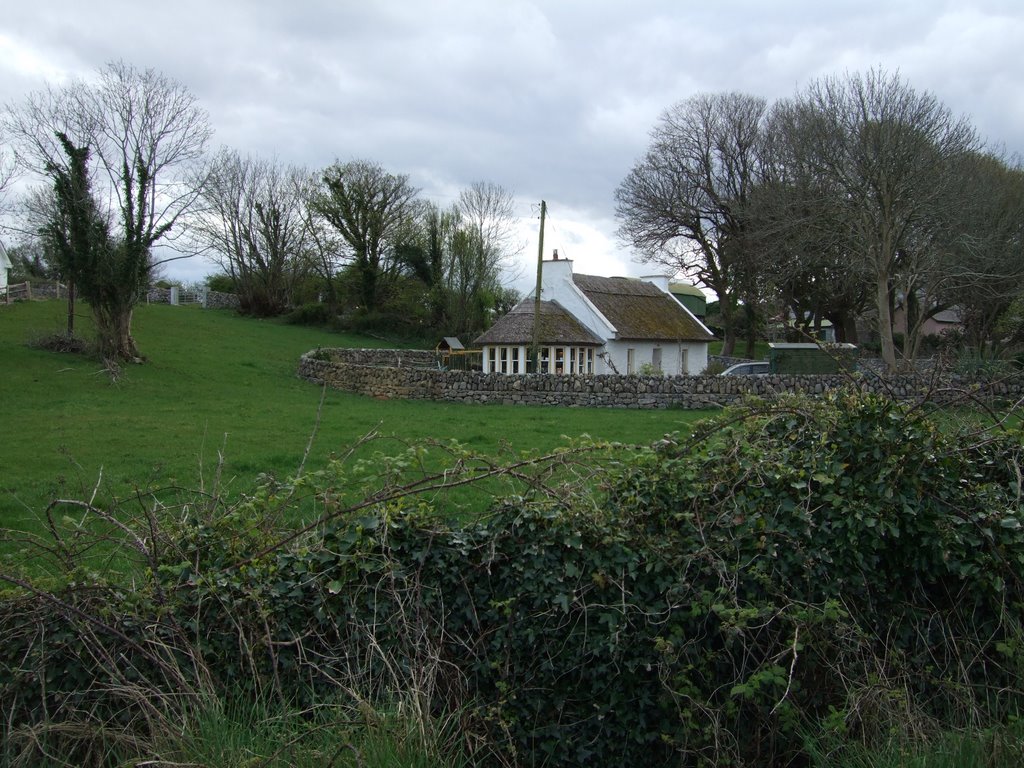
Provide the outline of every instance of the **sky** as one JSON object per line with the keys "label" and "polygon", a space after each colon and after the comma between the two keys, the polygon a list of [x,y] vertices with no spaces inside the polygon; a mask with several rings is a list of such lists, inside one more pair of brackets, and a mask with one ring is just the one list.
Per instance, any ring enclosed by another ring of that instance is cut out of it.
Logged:
{"label": "sky", "polygon": [[[0,104],[15,103],[44,86],[92,76],[102,65],[118,59],[141,69],[153,68],[187,86],[208,112],[215,134],[210,149],[222,146],[314,170],[353,159],[374,160],[392,173],[406,174],[424,198],[447,206],[473,181],[495,182],[514,194],[522,248],[508,281],[523,292],[529,290],[537,256],[540,200],[548,204],[543,251],[573,259],[576,272],[601,275],[643,275],[662,270],[644,263],[616,238],[614,190],[647,149],[650,131],[664,110],[694,94],[737,91],[773,100],[791,97],[816,78],[878,68],[897,73],[916,89],[933,93],[955,113],[969,117],[985,141],[1011,154],[1024,152],[1024,4],[1017,0],[766,0],[707,2],[684,0],[290,0],[179,0],[171,4],[113,0],[45,0],[9,3],[0,17]],[[170,263],[167,276],[192,282],[217,270],[199,257]]]}

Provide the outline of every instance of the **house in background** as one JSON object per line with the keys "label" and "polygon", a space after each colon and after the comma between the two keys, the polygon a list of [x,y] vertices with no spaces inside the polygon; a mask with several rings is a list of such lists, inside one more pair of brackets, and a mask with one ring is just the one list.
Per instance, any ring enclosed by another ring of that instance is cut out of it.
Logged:
{"label": "house in background", "polygon": [[8,272],[13,266],[13,265],[4,247],[0,244],[0,294],[6,294],[8,283]]}
{"label": "house in background", "polygon": [[[539,332],[539,373],[630,374],[646,370],[668,374],[698,374],[707,367],[708,343],[715,338],[708,328],[670,292],[668,277],[610,278],[573,273],[572,260],[558,258],[557,251],[552,259],[543,261]],[[531,352],[533,339],[535,298],[524,299],[473,343],[483,351],[483,371],[513,374],[532,372]]]}
{"label": "house in background", "polygon": [[[923,321],[920,330],[921,336],[940,335],[946,332],[955,332],[964,330],[962,309],[958,306],[953,306],[937,312]],[[897,333],[906,334],[906,312],[902,303],[897,303],[892,316],[893,330]]]}

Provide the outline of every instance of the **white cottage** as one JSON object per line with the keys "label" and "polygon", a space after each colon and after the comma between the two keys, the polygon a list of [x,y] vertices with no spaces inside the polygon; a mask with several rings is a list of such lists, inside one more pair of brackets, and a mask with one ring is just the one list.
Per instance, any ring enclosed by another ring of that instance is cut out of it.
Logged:
{"label": "white cottage", "polygon": [[[715,337],[669,290],[669,277],[661,276],[639,278],[601,277],[573,273],[572,261],[556,256],[542,263],[540,334],[540,373],[629,374],[648,370],[668,374],[698,374],[706,368],[708,343]],[[522,301],[473,343],[483,351],[483,371],[514,374],[532,371],[531,353],[535,299],[531,296]]]}

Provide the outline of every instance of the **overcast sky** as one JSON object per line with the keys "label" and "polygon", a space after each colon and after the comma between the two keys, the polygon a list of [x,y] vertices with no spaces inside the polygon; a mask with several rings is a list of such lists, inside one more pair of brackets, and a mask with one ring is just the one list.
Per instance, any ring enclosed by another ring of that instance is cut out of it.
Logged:
{"label": "overcast sky", "polygon": [[[665,108],[698,92],[740,91],[774,99],[788,97],[817,77],[878,67],[899,72],[913,87],[933,92],[955,112],[969,116],[982,136],[1012,153],[1024,153],[1024,4],[1018,0],[813,0],[731,2],[556,0],[530,2],[487,0],[181,0],[171,3],[118,2],[114,0],[41,0],[8,3],[0,17],[0,103],[16,101],[45,84],[89,75],[117,58],[140,68],[152,67],[188,86],[208,111],[216,132],[213,144],[319,169],[337,160],[368,159],[408,176],[424,197],[448,205],[472,181],[492,181],[514,192],[523,222],[522,289],[526,288],[536,260],[539,201],[545,198],[550,212],[544,246],[575,260],[575,271],[602,275],[650,273],[615,241],[614,190],[646,148],[649,131]],[[170,275],[192,281],[214,270],[194,259],[172,265]]]}

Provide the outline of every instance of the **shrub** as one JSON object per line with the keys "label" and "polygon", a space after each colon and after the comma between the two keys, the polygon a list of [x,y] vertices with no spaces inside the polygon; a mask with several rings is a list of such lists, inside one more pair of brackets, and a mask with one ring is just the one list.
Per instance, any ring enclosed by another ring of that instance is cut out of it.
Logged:
{"label": "shrub", "polygon": [[1014,361],[985,355],[979,350],[975,348],[963,348],[957,356],[953,366],[953,371],[961,375],[980,378],[1005,375],[1013,371],[1015,367]]}
{"label": "shrub", "polygon": [[234,279],[230,275],[223,273],[216,273],[208,275],[205,279],[205,283],[209,290],[224,293],[235,293],[236,287]]}
{"label": "shrub", "polygon": [[709,376],[713,376],[721,374],[728,366],[723,362],[719,360],[710,360],[700,375]]}
{"label": "shrub", "polygon": [[52,333],[32,338],[26,344],[32,348],[64,353],[83,354],[92,353],[94,345],[88,341],[76,336],[69,336],[65,333]]}
{"label": "shrub", "polygon": [[[456,451],[453,466],[434,476],[408,474],[427,463],[422,446],[403,457],[347,466],[342,461],[283,485],[269,479],[256,494],[233,507],[192,505],[170,517],[157,537],[149,507],[137,540],[150,564],[148,582],[129,591],[79,577],[60,588],[0,602],[0,677],[5,723],[25,724],[82,711],[124,726],[124,676],[165,707],[197,690],[269,693],[302,706],[343,689],[372,704],[402,695],[426,713],[458,713],[468,739],[486,743],[497,760],[524,765],[789,765],[806,758],[803,734],[809,727],[865,742],[997,719],[1018,704],[1024,540],[1018,495],[1021,434],[991,434],[972,440],[943,431],[923,413],[871,396],[840,393],[821,401],[793,398],[730,409],[691,436],[669,436],[651,449],[588,446],[498,469]],[[459,524],[441,504],[442,490],[496,474],[513,484],[491,511]],[[276,545],[272,522],[284,506],[309,496],[325,511],[321,523]]]}
{"label": "shrub", "polygon": [[325,304],[316,302],[301,305],[291,310],[284,318],[285,322],[296,325],[319,326],[325,326],[329,324],[333,321],[334,317],[329,307]]}
{"label": "shrub", "polygon": [[676,682],[745,747],[738,753],[754,764],[759,753],[796,751],[798,721],[838,717],[844,727],[867,738],[932,722],[958,723],[1012,704],[1012,695],[999,700],[992,691],[1017,691],[1019,669],[1008,649],[1016,646],[1021,593],[1018,569],[1024,555],[1019,506],[1014,493],[1021,449],[1019,435],[971,446],[962,444],[931,422],[884,399],[841,394],[819,404],[797,399],[732,424],[735,414],[724,416],[723,427],[701,446],[670,441],[629,469],[609,499],[617,516],[640,523],[684,579],[695,611],[719,621],[677,629],[671,645],[682,673]]}

